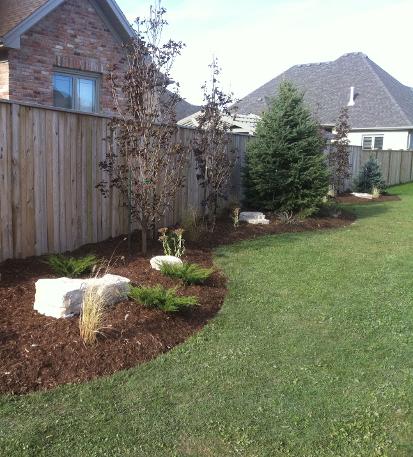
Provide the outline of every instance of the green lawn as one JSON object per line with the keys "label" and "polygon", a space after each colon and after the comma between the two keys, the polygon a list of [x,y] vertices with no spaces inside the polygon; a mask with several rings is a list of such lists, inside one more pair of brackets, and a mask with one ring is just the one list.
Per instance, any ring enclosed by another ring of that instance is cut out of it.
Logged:
{"label": "green lawn", "polygon": [[178,348],[148,364],[82,386],[67,386],[44,394],[0,398],[0,456],[68,456],[72,457],[113,456],[212,456],[216,457],[245,456],[343,457],[352,456],[413,456],[413,184],[391,189],[402,196],[402,201],[354,207],[359,219],[353,226],[338,230],[267,237],[219,249],[215,260],[230,277],[230,292],[222,311],[203,331]]}

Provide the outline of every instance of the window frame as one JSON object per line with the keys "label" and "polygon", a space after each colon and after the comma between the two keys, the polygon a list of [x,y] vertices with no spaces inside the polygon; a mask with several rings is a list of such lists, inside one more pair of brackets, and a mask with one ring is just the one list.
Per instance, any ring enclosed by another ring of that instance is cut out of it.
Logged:
{"label": "window frame", "polygon": [[408,150],[413,150],[413,131],[411,132],[409,132],[408,137]]}
{"label": "window frame", "polygon": [[[64,108],[54,105],[56,108],[79,112],[87,114],[95,114],[99,113],[101,108],[100,103],[100,89],[101,75],[97,73],[88,72],[84,72],[75,70],[59,68],[54,68],[53,73],[53,88],[52,86],[53,93],[55,88],[55,76],[70,77],[72,78],[72,98],[73,96],[72,108]],[[93,111],[87,111],[81,110],[79,105],[78,90],[78,83],[79,79],[83,79],[90,80],[94,82],[95,91],[95,95],[93,103]]]}
{"label": "window frame", "polygon": [[[364,134],[366,135],[362,135],[362,149],[365,150],[373,151],[374,150],[383,150],[384,148],[384,134]],[[381,138],[382,140],[382,147],[380,148],[375,147],[376,140],[377,138]],[[371,138],[371,148],[366,148],[365,145],[365,139],[367,138]]]}

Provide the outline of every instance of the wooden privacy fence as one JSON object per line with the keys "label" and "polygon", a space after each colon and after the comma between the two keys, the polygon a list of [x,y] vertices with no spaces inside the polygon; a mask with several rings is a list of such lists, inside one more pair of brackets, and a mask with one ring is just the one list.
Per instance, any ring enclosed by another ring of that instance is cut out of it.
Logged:
{"label": "wooden privacy fence", "polygon": [[352,172],[353,176],[357,176],[363,165],[366,163],[370,156],[375,157],[380,165],[383,176],[388,185],[395,185],[412,181],[413,179],[413,165],[412,161],[413,155],[413,151],[399,150],[385,150],[367,151],[357,146],[350,146],[350,162],[352,165]]}
{"label": "wooden privacy fence", "polygon": [[[104,198],[96,186],[105,177],[98,163],[104,159],[108,145],[107,141],[109,117],[69,112],[62,110],[4,101],[0,101],[0,260],[72,250],[85,244],[93,243],[127,233],[127,211],[121,203],[121,197],[117,191],[113,191],[109,198]],[[353,177],[346,182],[347,188],[371,154],[378,159],[385,179],[389,186],[413,180],[413,151],[363,151],[361,147],[350,146],[350,157]],[[195,159],[191,156],[185,174],[185,184],[176,198],[172,209],[161,223],[168,225],[179,222],[189,209],[201,210],[202,190],[197,183]],[[241,170],[249,137],[242,135],[232,135],[230,149],[235,151],[238,159],[234,168],[228,191],[231,199],[239,200],[241,196]],[[178,134],[182,143],[189,144],[193,138],[195,131],[180,127]]]}
{"label": "wooden privacy fence", "polygon": [[[0,261],[9,258],[19,258],[71,250],[88,243],[93,243],[127,233],[127,212],[117,191],[113,191],[109,198],[104,198],[96,186],[104,177],[98,163],[104,159],[108,145],[106,139],[109,132],[107,117],[69,112],[61,110],[1,101],[0,106]],[[201,209],[202,191],[197,183],[194,160],[191,156],[185,175],[186,182],[176,199],[172,210],[162,223],[169,224],[178,222],[189,208]],[[240,198],[241,180],[241,164],[248,138],[242,135],[232,135],[232,145],[240,159],[235,166],[228,191],[232,199]],[[194,134],[194,130],[180,128],[178,134],[183,143],[189,144]]]}
{"label": "wooden privacy fence", "polygon": [[350,152],[351,178],[345,182],[345,189],[351,189],[353,181],[369,158],[371,156],[376,158],[380,166],[384,179],[389,186],[413,181],[413,151],[401,150],[375,150],[373,151],[363,150],[361,146],[349,146]]}

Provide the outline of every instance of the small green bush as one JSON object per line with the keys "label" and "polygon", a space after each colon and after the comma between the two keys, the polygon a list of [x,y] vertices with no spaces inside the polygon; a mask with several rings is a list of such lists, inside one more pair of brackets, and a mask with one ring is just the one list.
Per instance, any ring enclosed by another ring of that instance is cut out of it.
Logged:
{"label": "small green bush", "polygon": [[53,270],[56,274],[62,276],[71,278],[75,278],[80,276],[85,273],[90,272],[94,266],[98,263],[98,258],[94,255],[91,254],[80,258],[68,257],[61,255],[53,255],[49,256],[46,262]]}
{"label": "small green bush", "polygon": [[368,161],[364,165],[360,171],[358,176],[354,181],[354,185],[355,191],[359,192],[368,193],[372,193],[374,188],[381,193],[386,189],[386,185],[381,172],[380,166],[378,162],[374,157],[370,157]]}
{"label": "small green bush", "polygon": [[190,240],[196,242],[200,240],[205,234],[208,230],[207,226],[205,222],[197,210],[190,208],[184,215],[181,224],[182,227],[185,231],[186,237]]}
{"label": "small green bush", "polygon": [[299,221],[303,221],[309,218],[315,214],[317,213],[318,209],[317,207],[308,207],[310,208],[305,208],[298,212],[296,216]]}
{"label": "small green bush", "polygon": [[198,303],[197,298],[193,296],[178,296],[176,293],[177,288],[167,289],[160,285],[152,287],[131,287],[129,294],[129,297],[133,300],[149,308],[156,308],[169,313],[178,312],[196,306]]}
{"label": "small green bush", "polygon": [[212,274],[214,270],[211,268],[204,268],[196,264],[185,263],[182,265],[163,263],[160,269],[161,273],[168,277],[175,278],[182,280],[186,284],[203,284]]}

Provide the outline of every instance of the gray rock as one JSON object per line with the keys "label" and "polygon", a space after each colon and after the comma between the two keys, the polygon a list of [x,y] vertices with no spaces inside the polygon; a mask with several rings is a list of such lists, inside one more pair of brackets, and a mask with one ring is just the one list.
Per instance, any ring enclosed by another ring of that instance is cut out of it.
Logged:
{"label": "gray rock", "polygon": [[130,280],[126,278],[119,276],[108,274],[100,278],[76,279],[67,278],[49,279],[41,279],[36,282],[36,291],[34,309],[44,315],[56,318],[63,318],[75,315],[81,312],[84,295],[87,288],[92,287],[96,287],[97,292],[101,295],[105,297],[105,301],[108,307],[127,298],[129,289]]}
{"label": "gray rock", "polygon": [[241,212],[240,215],[239,220],[242,221],[247,222],[247,223],[256,225],[260,224],[264,225],[268,225],[270,222],[267,218],[266,220],[264,213],[260,212]]}
{"label": "gray rock", "polygon": [[153,257],[150,261],[151,267],[156,270],[160,270],[161,266],[165,263],[175,265],[183,265],[183,262],[178,257],[172,256],[155,256],[157,257]]}

